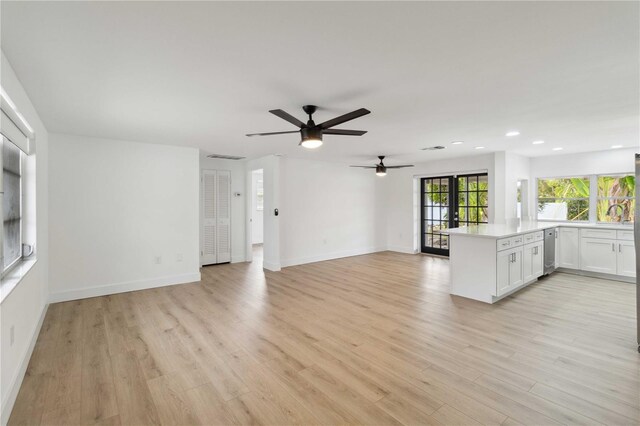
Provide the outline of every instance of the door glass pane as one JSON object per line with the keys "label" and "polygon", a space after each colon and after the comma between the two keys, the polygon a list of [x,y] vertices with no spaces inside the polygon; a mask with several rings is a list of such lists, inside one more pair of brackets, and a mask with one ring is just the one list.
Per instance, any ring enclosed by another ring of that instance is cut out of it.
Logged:
{"label": "door glass pane", "polygon": [[478,193],[474,192],[469,192],[468,195],[468,205],[471,206],[477,206],[478,204]]}
{"label": "door glass pane", "polygon": [[450,248],[449,247],[448,242],[449,239],[448,236],[444,235],[442,235],[441,238],[441,248],[446,249]]}
{"label": "door glass pane", "polygon": [[471,176],[467,178],[468,180],[468,190],[471,191],[475,191],[478,189],[477,180],[477,176]]}
{"label": "door glass pane", "polygon": [[465,177],[459,177],[458,180],[458,187],[459,191],[466,191],[467,189],[467,178]]}

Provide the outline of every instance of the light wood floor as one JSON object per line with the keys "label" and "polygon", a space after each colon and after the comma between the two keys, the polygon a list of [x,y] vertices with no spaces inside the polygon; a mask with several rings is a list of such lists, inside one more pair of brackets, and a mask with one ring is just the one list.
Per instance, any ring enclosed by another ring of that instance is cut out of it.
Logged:
{"label": "light wood floor", "polygon": [[449,277],[448,260],[387,252],[288,268],[279,273],[266,273],[251,263],[204,267],[202,282],[51,305],[10,420],[10,424],[274,424],[490,424],[517,425],[594,424],[637,425],[639,421],[640,355],[636,352],[634,285],[557,273],[493,306],[450,296],[447,292]]}

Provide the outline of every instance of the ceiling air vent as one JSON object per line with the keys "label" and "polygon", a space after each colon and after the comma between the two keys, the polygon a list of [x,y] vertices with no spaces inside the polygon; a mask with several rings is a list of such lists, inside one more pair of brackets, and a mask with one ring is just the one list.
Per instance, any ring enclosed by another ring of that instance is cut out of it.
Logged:
{"label": "ceiling air vent", "polygon": [[215,154],[211,154],[206,156],[208,157],[207,158],[220,159],[235,160],[239,160],[244,159],[247,157],[237,156],[225,155]]}
{"label": "ceiling air vent", "polygon": [[446,148],[443,146],[437,145],[439,146],[435,146],[422,148],[422,150],[441,150]]}

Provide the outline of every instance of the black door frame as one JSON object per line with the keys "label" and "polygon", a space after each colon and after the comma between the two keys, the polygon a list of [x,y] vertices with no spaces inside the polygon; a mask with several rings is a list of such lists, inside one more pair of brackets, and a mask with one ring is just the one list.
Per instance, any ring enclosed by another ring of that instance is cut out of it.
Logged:
{"label": "black door frame", "polygon": [[[488,176],[488,173],[483,173],[473,173],[452,175],[425,177],[420,178],[420,211],[421,227],[420,244],[422,253],[433,254],[445,256],[449,256],[450,241],[447,239],[447,249],[429,246],[425,246],[425,236],[426,234],[425,223],[427,219],[425,216],[425,181],[429,179],[448,179],[448,204],[449,213],[448,221],[441,221],[447,223],[447,228],[459,227],[459,194],[460,192],[458,182],[458,178],[465,177],[473,177]],[[477,221],[473,223],[486,223]],[[467,224],[473,222],[465,221]],[[469,207],[468,205],[462,207]]]}

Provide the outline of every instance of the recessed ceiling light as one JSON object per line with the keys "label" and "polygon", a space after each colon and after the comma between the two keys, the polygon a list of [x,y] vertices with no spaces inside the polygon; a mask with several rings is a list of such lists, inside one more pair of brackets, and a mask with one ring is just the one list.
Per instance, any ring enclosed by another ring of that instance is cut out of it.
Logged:
{"label": "recessed ceiling light", "polygon": [[540,144],[544,144],[546,142],[542,140],[536,140],[538,141],[533,141],[532,144],[536,145]]}
{"label": "recessed ceiling light", "polygon": [[555,151],[559,151],[564,149],[561,147],[555,147],[551,150]]}
{"label": "recessed ceiling light", "polygon": [[483,146],[476,146],[475,149],[477,150],[481,149],[485,149],[485,147]]}
{"label": "recessed ceiling light", "polygon": [[453,141],[452,144],[455,145],[463,144],[465,142],[461,141]]}
{"label": "recessed ceiling light", "polygon": [[612,149],[616,149],[623,148],[623,145],[612,145],[611,147]]}
{"label": "recessed ceiling light", "polygon": [[520,135],[520,132],[516,130],[512,131],[507,132],[505,136],[510,137],[516,136]]}

